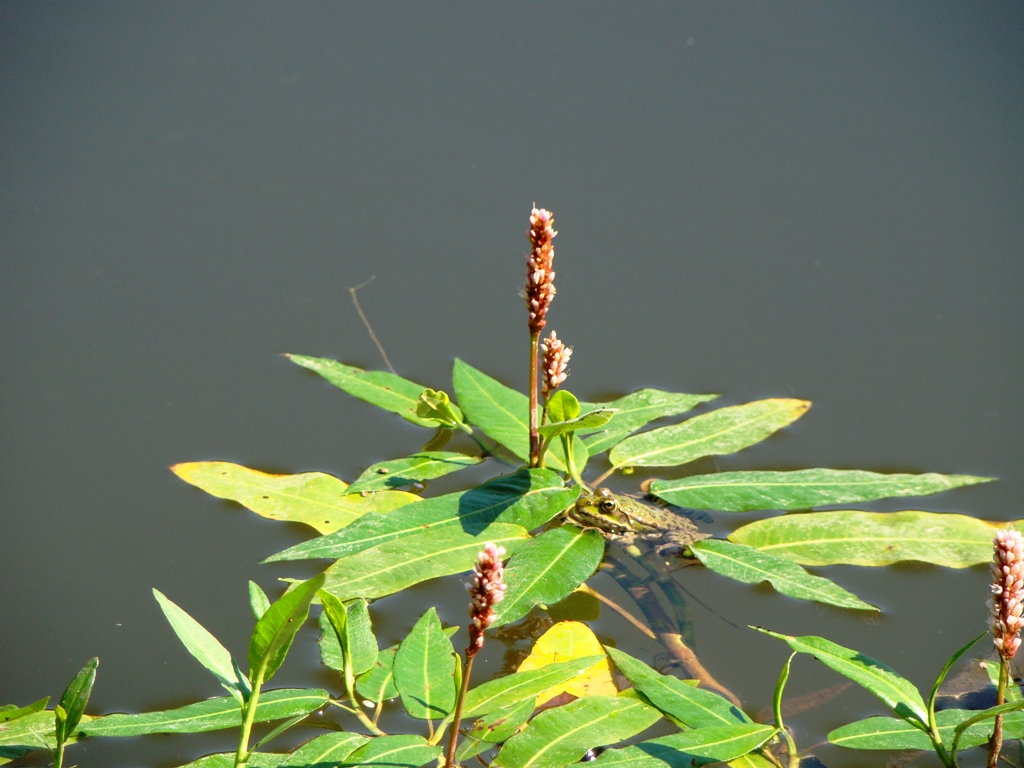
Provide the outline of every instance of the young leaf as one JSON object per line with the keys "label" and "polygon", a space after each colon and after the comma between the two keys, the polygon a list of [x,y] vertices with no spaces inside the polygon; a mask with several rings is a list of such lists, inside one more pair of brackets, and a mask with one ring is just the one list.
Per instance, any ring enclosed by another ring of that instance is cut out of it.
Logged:
{"label": "young leaf", "polygon": [[487,681],[468,692],[464,704],[464,717],[475,717],[487,714],[527,700],[533,703],[539,695],[578,676],[605,659],[603,655],[596,654],[562,661],[552,662],[542,667],[519,671],[510,675]]}
{"label": "young leaf", "polygon": [[[351,657],[351,668],[354,675],[359,676],[373,668],[377,660],[378,650],[376,638],[373,634],[366,600],[358,599],[345,606],[347,643]],[[338,636],[325,610],[321,615],[319,621],[320,635],[319,644],[322,662],[327,666],[338,671],[344,671],[345,667]],[[323,593],[320,599],[323,603]],[[332,594],[330,599],[336,599]]]}
{"label": "young leaf", "polygon": [[230,654],[216,638],[186,612],[154,588],[153,593],[170,625],[187,650],[208,670],[214,675],[225,689],[240,703],[247,698],[251,690],[249,683],[243,676],[238,674],[236,666]]}
{"label": "young leaf", "polygon": [[385,513],[419,500],[419,496],[402,491],[386,491],[366,496],[348,493],[347,484],[329,474],[314,472],[291,475],[272,475],[228,462],[215,461],[176,464],[171,468],[180,478],[214,496],[235,501],[261,516],[280,521],[297,522],[309,525],[322,534],[335,531],[348,525],[369,512]]}
{"label": "young leaf", "polygon": [[[80,727],[85,736],[126,737],[160,733],[195,733],[239,727],[242,723],[241,708],[237,701],[229,697],[221,697],[191,704],[171,710],[133,714],[118,714],[95,718]],[[255,722],[265,722],[309,714],[324,706],[329,699],[329,693],[320,689],[280,689],[261,693],[255,715]]]}
{"label": "young leaf", "polygon": [[266,562],[289,560],[324,558],[337,559],[400,538],[456,524],[468,533],[479,533],[495,522],[516,524],[530,530],[542,525],[573,503],[579,494],[579,487],[566,488],[561,478],[551,470],[523,469],[515,473],[490,480],[471,490],[424,499],[404,509],[401,515],[371,515],[336,533],[296,545],[269,558]]}
{"label": "young leaf", "polygon": [[64,691],[57,706],[56,731],[56,738],[59,743],[65,742],[78,726],[88,702],[95,680],[99,659],[94,657],[79,672]]}
{"label": "young leaf", "polygon": [[[886,717],[872,717],[842,726],[828,733],[829,742],[846,748],[870,750],[901,750],[906,749],[929,750],[933,748],[927,733],[901,719]],[[956,727],[979,713],[973,710],[950,709],[937,712],[936,719],[943,744],[951,745]],[[992,733],[992,723],[980,722],[968,727],[957,748],[966,749],[986,744]],[[1024,739],[1024,713],[1014,712],[1004,715],[1004,739]]]}
{"label": "young leaf", "polygon": [[606,651],[616,666],[637,690],[650,700],[661,711],[682,723],[693,728],[698,728],[751,722],[744,712],[722,697],[710,691],[694,687],[677,678],[659,673],[640,661],[620,650],[605,646]]}
{"label": "young leaf", "polygon": [[840,564],[880,566],[908,560],[916,560],[958,569],[986,563],[992,558],[992,540],[996,529],[1006,523],[992,523],[963,515],[910,511],[881,513],[842,510],[789,515],[761,520],[741,527],[730,535],[729,540],[810,566]]}
{"label": "young leaf", "polygon": [[417,453],[405,458],[377,463],[366,469],[348,489],[348,493],[374,492],[406,486],[443,476],[480,463],[484,459],[455,452],[434,451]]}
{"label": "young leaf", "polygon": [[591,696],[574,701],[566,705],[547,710],[537,715],[522,732],[511,737],[500,750],[493,764],[502,768],[555,768],[577,762],[593,747],[611,744],[636,735],[654,724],[661,716],[657,710],[636,698],[625,696]]}
{"label": "young leaf", "polygon": [[614,412],[610,409],[593,411],[573,419],[552,422],[539,427],[539,433],[544,437],[549,439],[567,432],[581,433],[601,428],[610,420]]}
{"label": "young leaf", "polygon": [[[335,668],[339,670],[345,678],[346,690],[351,691],[354,685],[354,676],[351,654],[347,641],[348,617],[348,612],[343,602],[326,591],[321,590],[318,595],[323,608],[319,623],[322,628],[325,620],[329,630],[321,633],[320,643],[321,649],[321,656],[326,662],[329,655],[333,656],[336,663]],[[325,645],[334,653],[324,653],[323,649]],[[325,637],[331,638],[325,644]]]}
{"label": "young leaf", "polygon": [[248,658],[251,681],[268,682],[284,661],[295,635],[305,620],[312,600],[325,581],[324,573],[299,584],[273,603],[256,625],[250,640]]}
{"label": "young leaf", "polygon": [[287,354],[291,361],[316,373],[345,392],[388,411],[395,413],[411,423],[428,428],[436,426],[436,421],[419,417],[415,412],[420,396],[425,387],[386,371],[367,371],[329,359]]}
{"label": "young leaf", "polygon": [[406,710],[410,716],[419,719],[437,719],[445,716],[454,708],[456,689],[454,681],[456,658],[452,643],[443,633],[435,608],[430,608],[419,620],[399,646],[394,663],[395,682]]}
{"label": "young leaf", "polygon": [[44,710],[49,700],[49,695],[33,703],[20,708],[15,705],[5,705],[0,708],[0,724],[8,723],[17,719],[31,715]]}
{"label": "young leaf", "polygon": [[595,455],[614,446],[624,438],[653,420],[686,412],[701,403],[715,399],[718,395],[695,395],[669,392],[653,389],[643,389],[612,401],[604,403],[581,403],[581,412],[585,413],[600,409],[614,409],[616,412],[604,431],[584,438],[591,455]]}
{"label": "young leaf", "polygon": [[684,464],[705,456],[733,453],[761,441],[803,415],[811,405],[807,401],[788,399],[768,399],[731,407],[722,408],[677,424],[652,430],[626,439],[615,446],[608,455],[613,467],[640,466],[668,466]]}
{"label": "young leaf", "polygon": [[766,471],[728,472],[652,482],[649,492],[671,503],[690,508],[735,512],[772,509],[801,510],[824,505],[863,502],[884,498],[928,495],[963,486],[991,481],[995,478],[962,475],[920,474],[885,474],[856,470],[808,469],[795,471]]}
{"label": "young leaf", "polygon": [[537,604],[551,605],[565,598],[596,571],[604,554],[604,540],[597,531],[582,531],[573,526],[561,526],[544,532],[519,548],[511,559],[505,572],[506,593],[502,601],[496,605],[493,627],[516,621]]}
{"label": "young leaf", "polygon": [[812,575],[792,561],[751,547],[717,539],[705,539],[693,543],[690,548],[693,553],[705,566],[719,574],[747,584],[756,584],[766,580],[780,593],[798,599],[815,601],[843,608],[874,611],[879,610],[828,579]]}
{"label": "young leaf", "polygon": [[484,542],[491,541],[511,552],[519,545],[529,540],[528,532],[520,526],[501,523],[495,523],[475,535],[467,533],[457,526],[448,525],[438,529],[389,541],[340,559],[327,569],[325,589],[342,599],[357,597],[372,598],[385,596],[432,578],[470,571]]}
{"label": "young leaf", "polygon": [[249,583],[249,590],[250,606],[256,620],[259,620],[270,606],[269,598],[258,584],[250,580]]}
{"label": "young leaf", "polygon": [[427,388],[420,394],[416,408],[416,415],[420,418],[434,422],[434,426],[439,426],[451,429],[463,427],[464,422],[461,410],[451,402],[447,393]]}
{"label": "young leaf", "polygon": [[814,636],[793,637],[777,633],[758,627],[752,627],[765,634],[783,640],[795,651],[812,655],[827,666],[857,683],[881,699],[901,717],[923,729],[927,728],[928,717],[924,702],[915,686],[885,664],[854,650],[841,646],[823,638]]}
{"label": "young leaf", "polygon": [[441,754],[441,748],[427,743],[420,735],[394,735],[374,738],[350,754],[345,761],[345,766],[375,766],[379,768],[416,768],[434,760]]}
{"label": "young leaf", "polygon": [[577,418],[580,413],[580,405],[578,400],[572,393],[567,390],[558,390],[550,398],[547,405],[548,416],[551,421],[559,422],[572,420]]}

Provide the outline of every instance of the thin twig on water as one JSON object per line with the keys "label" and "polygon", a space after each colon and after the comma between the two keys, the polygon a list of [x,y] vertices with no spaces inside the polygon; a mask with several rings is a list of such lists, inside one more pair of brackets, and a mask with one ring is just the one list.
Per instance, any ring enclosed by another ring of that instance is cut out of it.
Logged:
{"label": "thin twig on water", "polygon": [[388,368],[392,373],[396,373],[382,345],[378,339],[369,321],[361,307],[357,297],[357,291],[361,289],[370,283],[375,279],[375,274],[363,283],[355,287],[348,287],[354,305],[372,340],[375,344]]}

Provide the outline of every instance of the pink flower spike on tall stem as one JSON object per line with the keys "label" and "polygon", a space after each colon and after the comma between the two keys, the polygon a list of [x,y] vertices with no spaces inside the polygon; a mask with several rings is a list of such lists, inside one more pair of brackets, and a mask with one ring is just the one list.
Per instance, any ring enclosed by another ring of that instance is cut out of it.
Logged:
{"label": "pink flower spike on tall stem", "polygon": [[549,306],[555,294],[553,265],[554,249],[552,242],[557,233],[553,228],[554,217],[548,210],[534,207],[530,217],[530,227],[526,233],[531,245],[531,250],[527,258],[527,276],[525,290],[525,298],[529,315],[530,334],[537,334],[543,329],[546,323],[545,317]]}
{"label": "pink flower spike on tall stem", "polygon": [[469,629],[470,642],[467,651],[467,656],[474,656],[484,645],[484,632],[494,620],[494,606],[503,599],[506,586],[503,580],[503,567],[502,558],[507,550],[488,541],[478,557],[474,570],[473,581],[468,585],[471,598],[470,609],[471,623]]}
{"label": "pink flower spike on tall stem", "polygon": [[1021,643],[1019,634],[1024,625],[1022,614],[1024,607],[1024,540],[1019,532],[1012,528],[997,531],[994,541],[994,556],[991,570],[993,577],[991,607],[992,611],[991,624],[994,644],[999,655],[1007,661],[1013,658]]}
{"label": "pink flower spike on tall stem", "polygon": [[566,380],[568,372],[567,365],[572,353],[572,348],[566,347],[562,341],[557,338],[555,331],[551,331],[548,337],[541,342],[542,366],[542,379],[541,383],[543,400],[546,402],[552,392]]}

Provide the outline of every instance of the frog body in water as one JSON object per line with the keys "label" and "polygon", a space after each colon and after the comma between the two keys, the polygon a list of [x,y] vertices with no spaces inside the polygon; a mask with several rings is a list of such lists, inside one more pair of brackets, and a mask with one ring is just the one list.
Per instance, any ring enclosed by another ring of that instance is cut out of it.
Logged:
{"label": "frog body in water", "polygon": [[671,549],[681,549],[700,539],[706,538],[711,534],[701,533],[690,519],[673,511],[642,503],[630,497],[615,494],[606,488],[599,488],[590,493],[583,493],[572,507],[566,511],[565,516],[569,521],[586,529],[598,530],[606,539],[620,542],[628,546],[638,539],[660,542],[655,548],[660,555]]}

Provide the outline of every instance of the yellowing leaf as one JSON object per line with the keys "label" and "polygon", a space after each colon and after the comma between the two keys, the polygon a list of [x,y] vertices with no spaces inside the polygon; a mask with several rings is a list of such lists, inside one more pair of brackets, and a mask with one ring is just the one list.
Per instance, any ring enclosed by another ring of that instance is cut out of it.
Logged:
{"label": "yellowing leaf", "polygon": [[269,474],[228,462],[213,461],[175,464],[170,469],[185,481],[219,498],[232,500],[268,519],[308,524],[322,534],[334,532],[369,512],[385,513],[420,499],[416,494],[391,490],[364,495],[347,493],[348,484],[326,473],[313,472],[290,475]]}
{"label": "yellowing leaf", "polygon": [[[556,623],[538,639],[531,653],[518,667],[520,672],[541,668],[548,664],[593,655],[604,655],[604,650],[600,642],[587,625],[581,622],[567,621]],[[615,696],[618,692],[613,680],[611,665],[607,656],[602,656],[602,660],[572,679],[537,696],[538,707],[563,692],[580,698],[595,695]]]}

